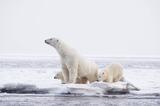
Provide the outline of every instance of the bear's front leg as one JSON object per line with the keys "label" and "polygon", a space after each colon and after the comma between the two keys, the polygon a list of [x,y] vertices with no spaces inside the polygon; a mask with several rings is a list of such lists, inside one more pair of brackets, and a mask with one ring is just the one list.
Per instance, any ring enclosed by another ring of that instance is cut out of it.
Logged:
{"label": "bear's front leg", "polygon": [[106,82],[113,83],[113,76],[109,76],[108,79],[108,81]]}
{"label": "bear's front leg", "polygon": [[69,72],[69,83],[76,83],[77,81],[77,69],[71,69]]}
{"label": "bear's front leg", "polygon": [[75,63],[71,65],[66,66],[68,67],[69,75],[69,83],[76,83],[78,75],[78,64],[75,64]]}
{"label": "bear's front leg", "polygon": [[69,72],[66,66],[66,65],[63,64],[62,67],[63,71],[62,69],[63,78],[64,78],[63,84],[68,83],[69,79]]}

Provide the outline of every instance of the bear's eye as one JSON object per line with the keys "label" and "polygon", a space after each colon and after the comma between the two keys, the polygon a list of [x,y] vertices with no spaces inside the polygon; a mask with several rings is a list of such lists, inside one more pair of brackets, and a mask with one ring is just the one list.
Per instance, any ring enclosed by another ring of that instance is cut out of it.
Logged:
{"label": "bear's eye", "polygon": [[102,73],[103,75],[105,74],[103,73]]}
{"label": "bear's eye", "polygon": [[55,40],[58,42],[59,42],[59,40]]}

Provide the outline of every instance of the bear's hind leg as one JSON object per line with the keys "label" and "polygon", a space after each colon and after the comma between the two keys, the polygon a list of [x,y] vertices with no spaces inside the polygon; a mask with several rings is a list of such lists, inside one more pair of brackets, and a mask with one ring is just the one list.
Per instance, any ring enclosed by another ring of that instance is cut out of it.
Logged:
{"label": "bear's hind leg", "polygon": [[113,81],[116,82],[120,81],[122,78],[121,74],[120,76],[119,74],[116,78],[115,77]]}

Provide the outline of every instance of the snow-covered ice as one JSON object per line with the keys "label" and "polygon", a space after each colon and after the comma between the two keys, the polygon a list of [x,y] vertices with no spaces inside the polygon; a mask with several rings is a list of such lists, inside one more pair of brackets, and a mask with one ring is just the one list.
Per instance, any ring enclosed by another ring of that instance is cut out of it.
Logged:
{"label": "snow-covered ice", "polygon": [[[35,87],[44,89],[49,88],[55,88],[61,86],[61,82],[60,80],[56,80],[55,81],[54,76],[60,69],[60,65],[59,58],[54,56],[50,57],[2,57],[1,55],[0,60],[0,87],[2,87],[7,84],[27,84],[34,85]],[[134,94],[160,94],[160,58],[112,58],[98,57],[94,57],[92,58],[88,58],[92,61],[95,61],[99,66],[100,68],[104,68],[107,64],[115,62],[121,63],[124,67],[124,75],[125,79],[137,87],[141,89],[140,91],[132,92]],[[58,90],[60,91],[65,91],[65,87],[62,87],[63,88]]]}

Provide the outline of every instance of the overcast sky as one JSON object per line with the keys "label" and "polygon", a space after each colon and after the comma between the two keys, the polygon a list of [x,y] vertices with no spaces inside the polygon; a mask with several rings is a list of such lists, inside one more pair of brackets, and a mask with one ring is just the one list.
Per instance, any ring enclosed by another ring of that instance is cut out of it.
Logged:
{"label": "overcast sky", "polygon": [[55,37],[59,38],[63,40],[76,49],[83,55],[94,55],[117,56],[160,56],[160,0],[0,0],[0,54],[14,54],[37,55],[57,55],[56,51],[51,47],[45,44],[44,40],[51,37]]}

